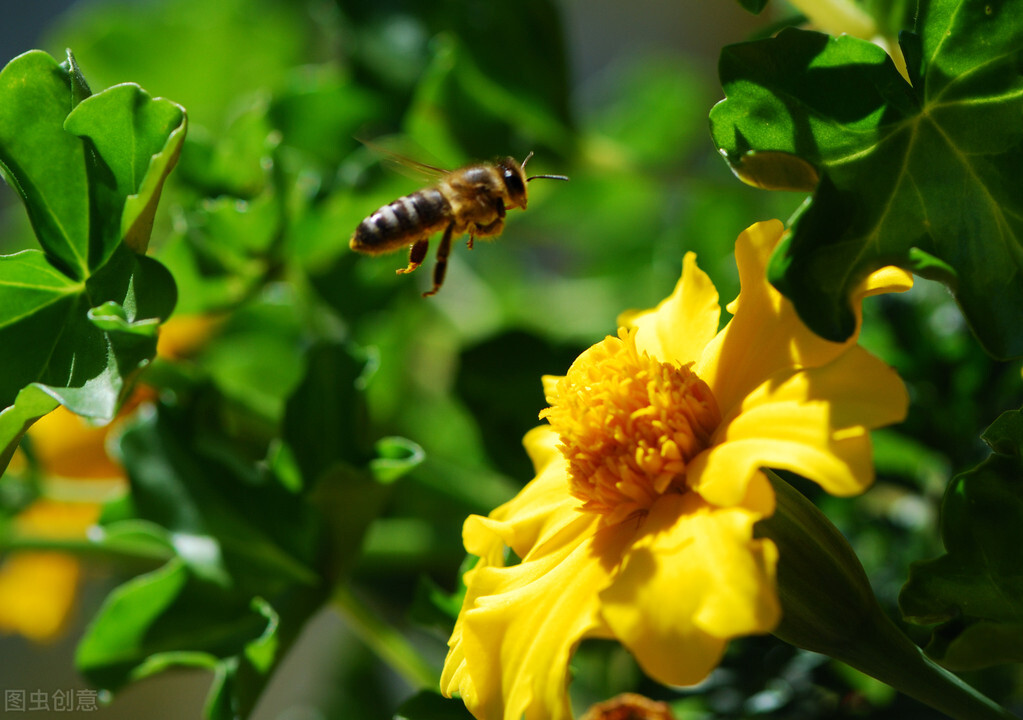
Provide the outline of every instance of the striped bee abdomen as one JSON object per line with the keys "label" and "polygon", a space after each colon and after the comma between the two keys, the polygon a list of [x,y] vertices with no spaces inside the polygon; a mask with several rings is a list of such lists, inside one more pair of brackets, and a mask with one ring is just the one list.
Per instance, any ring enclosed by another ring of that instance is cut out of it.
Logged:
{"label": "striped bee abdomen", "polygon": [[351,239],[350,245],[352,249],[363,252],[378,253],[394,250],[431,234],[445,225],[450,220],[451,208],[443,194],[436,188],[427,188],[398,199],[382,207],[360,223]]}

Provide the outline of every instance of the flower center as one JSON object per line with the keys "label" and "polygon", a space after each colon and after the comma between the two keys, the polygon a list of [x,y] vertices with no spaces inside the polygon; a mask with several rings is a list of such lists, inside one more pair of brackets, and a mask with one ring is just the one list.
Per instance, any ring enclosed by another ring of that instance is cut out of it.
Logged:
{"label": "flower center", "polygon": [[615,523],[647,510],[657,497],[669,490],[684,491],[686,464],[709,445],[710,438],[721,418],[711,389],[687,366],[660,362],[635,348],[635,331],[620,329],[616,338],[609,336],[580,355],[563,378],[547,391],[551,407],[541,412],[561,438],[560,449],[569,464],[571,494],[583,502],[583,509],[605,515],[606,522]]}

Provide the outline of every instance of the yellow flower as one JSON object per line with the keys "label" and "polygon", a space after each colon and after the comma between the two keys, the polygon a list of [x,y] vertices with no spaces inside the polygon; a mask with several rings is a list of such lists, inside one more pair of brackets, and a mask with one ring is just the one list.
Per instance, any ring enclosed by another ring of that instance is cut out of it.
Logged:
{"label": "yellow flower", "polygon": [[[653,310],[624,314],[619,333],[584,351],[563,378],[545,378],[548,425],[531,430],[524,442],[538,473],[519,495],[489,515],[468,517],[463,533],[466,549],[480,560],[465,576],[467,594],[452,636],[441,682],[445,695],[459,694],[477,719],[559,719],[572,717],[566,691],[569,659],[580,641],[587,638],[617,639],[629,649],[647,674],[666,685],[699,683],[717,665],[730,638],[773,630],[780,616],[775,584],[776,547],[770,540],[753,538],[753,524],[774,512],[774,493],[760,467],[793,470],[840,496],[862,492],[873,480],[869,429],[902,420],[908,404],[904,386],[892,369],[856,345],[856,335],[843,344],[822,340],[800,323],[792,306],[765,279],[766,263],[784,229],[776,220],[752,226],[738,238],[735,251],[742,291],[728,309],[734,317],[720,332],[718,294],[691,254],[685,255],[682,276],[673,294]],[[870,275],[851,299],[857,312],[865,295],[909,289],[911,276],[892,267]]]}

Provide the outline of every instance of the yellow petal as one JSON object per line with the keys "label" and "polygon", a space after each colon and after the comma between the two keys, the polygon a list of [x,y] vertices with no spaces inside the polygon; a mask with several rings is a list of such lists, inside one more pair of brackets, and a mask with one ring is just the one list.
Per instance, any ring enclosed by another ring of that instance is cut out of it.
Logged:
{"label": "yellow petal", "polygon": [[181,359],[191,356],[208,343],[223,322],[225,317],[206,314],[194,314],[192,315],[175,315],[160,326],[157,345],[157,352],[160,357],[171,359]]}
{"label": "yellow petal", "polygon": [[17,633],[36,641],[51,640],[58,636],[66,621],[75,596],[75,591],[80,571],[78,563],[74,558],[63,554],[46,552],[23,552],[8,557],[0,567],[0,632]]}
{"label": "yellow petal", "polygon": [[645,672],[660,682],[672,685],[690,685],[702,681],[719,662],[729,638],[772,631],[780,615],[774,581],[777,552],[771,541],[752,539],[752,526],[761,516],[742,507],[713,508],[693,493],[665,495],[655,503],[625,558],[621,572],[601,595],[603,616],[612,632],[634,655]]}
{"label": "yellow petal", "polygon": [[[471,516],[466,520],[463,530],[463,541],[468,552],[483,558],[502,557],[506,545],[520,558],[526,557],[533,549],[576,519],[579,513],[580,501],[570,495],[566,461],[556,447],[558,440],[556,433],[548,426],[540,426],[527,433],[525,443],[537,466],[538,475],[512,499],[495,509],[489,517]],[[492,565],[499,562],[495,559],[491,559]]]}
{"label": "yellow petal", "polygon": [[[550,463],[559,460],[562,456],[558,448],[559,438],[549,425],[544,425],[533,428],[526,433],[523,439],[524,446],[537,474],[541,473]],[[546,382],[549,378],[555,381],[560,378],[545,375],[544,379],[546,388]]]}
{"label": "yellow petal", "polygon": [[527,556],[520,564],[509,567],[480,566],[466,574],[467,589],[458,632],[453,636],[442,678],[442,688],[448,696],[457,688],[469,710],[480,720],[549,720],[572,718],[567,694],[568,666],[573,650],[584,637],[608,636],[600,620],[598,594],[610,581],[610,575],[634,530],[621,525],[598,530],[599,519],[594,515],[577,513],[575,519]]}
{"label": "yellow petal", "polygon": [[710,279],[696,264],[696,255],[690,252],[684,256],[682,274],[672,294],[652,310],[626,312],[619,317],[618,326],[638,328],[636,339],[638,349],[663,362],[673,361],[683,364],[694,361],[701,356],[705,347],[717,333],[720,317],[719,294]]}
{"label": "yellow petal", "polygon": [[895,292],[905,292],[913,287],[913,278],[912,274],[898,267],[892,266],[887,266],[879,269],[870,274],[851,295],[851,299],[857,306],[863,298],[880,294]]}
{"label": "yellow petal", "polygon": [[562,378],[561,376],[545,375],[541,379],[545,398],[548,404],[548,405],[553,404],[554,400],[556,397],[556,385]]}
{"label": "yellow petal", "polygon": [[735,252],[741,287],[740,295],[727,307],[734,317],[710,344],[695,366],[696,373],[705,380],[714,392],[723,415],[727,414],[742,402],[743,398],[767,378],[787,369],[799,367],[816,367],[830,362],[857,342],[862,300],[865,296],[883,292],[904,291],[913,285],[910,274],[896,268],[882,268],[866,278],[850,296],[850,304],[857,317],[857,331],[842,344],[821,339],[801,322],[792,304],[770,285],[766,277],[766,267],[772,251],[783,236],[784,226],[776,220],[752,225],[737,239]]}
{"label": "yellow petal", "polygon": [[[65,623],[74,599],[76,586],[80,571],[77,560],[70,556],[54,552],[24,552],[11,554],[0,566],[0,632],[16,632],[36,641],[50,640],[57,636]],[[82,537],[99,515],[99,505],[91,503],[64,503],[42,500],[32,504],[14,520],[14,529],[19,536],[50,538]]]}
{"label": "yellow petal", "polygon": [[893,370],[861,348],[854,346],[829,365],[782,374],[760,385],[743,403],[740,411],[724,419],[710,448],[694,460],[687,470],[687,481],[706,501],[727,506],[741,500],[747,490],[746,485],[761,467],[790,470],[818,483],[831,494],[846,496],[862,493],[874,481],[869,430],[903,420],[909,403],[905,387]]}

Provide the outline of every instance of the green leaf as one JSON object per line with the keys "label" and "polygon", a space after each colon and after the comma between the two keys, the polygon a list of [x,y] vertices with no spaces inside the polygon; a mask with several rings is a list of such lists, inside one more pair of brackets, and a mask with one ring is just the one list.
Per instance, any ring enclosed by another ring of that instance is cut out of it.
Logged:
{"label": "green leaf", "polygon": [[154,674],[170,666],[181,665],[214,668],[220,658],[230,657],[263,635],[268,623],[264,614],[251,610],[249,601],[233,598],[198,580],[181,560],[174,559],[156,571],[135,578],[115,589],[108,597],[87,629],[76,651],[76,667],[93,683],[104,688],[114,690],[131,681]]}
{"label": "green leaf", "polygon": [[[47,366],[35,371],[36,379],[55,397],[75,413],[100,420],[112,421],[131,380],[155,356],[156,336],[151,330],[156,320],[165,320],[173,309],[175,298],[174,283],[169,274],[157,261],[137,255],[122,245],[108,263],[86,282],[86,291],[78,295],[63,322],[60,335],[47,359]],[[92,301],[108,311],[116,305],[124,321],[112,324],[108,316],[97,324],[90,315],[99,318],[102,311],[93,310]],[[34,330],[40,332],[39,319],[33,316]]]}
{"label": "green leaf", "polygon": [[13,404],[0,412],[0,442],[2,446],[0,453],[0,475],[6,469],[21,438],[32,423],[58,406],[59,402],[37,385],[30,385],[19,392]]}
{"label": "green leaf", "polygon": [[[122,241],[122,229],[136,249],[144,249],[160,189],[184,135],[184,111],[167,101],[153,101],[137,86],[119,86],[92,96],[72,56],[60,66],[48,55],[34,50],[10,62],[0,74],[0,168],[23,200],[42,249],[0,257],[0,361],[5,371],[0,384],[0,407],[8,407],[30,383],[78,414],[106,421],[113,419],[133,377],[156,354],[155,326],[172,312],[176,295],[173,279],[159,263],[131,252]],[[39,408],[6,410],[7,421],[0,424],[0,458],[7,458]]]}
{"label": "green leaf", "polygon": [[343,344],[319,344],[309,349],[306,355],[306,370],[302,381],[288,400],[283,425],[283,439],[288,443],[309,488],[324,473],[340,463],[362,468],[370,459],[370,444],[364,394],[366,384],[374,369],[369,359]]}
{"label": "green leaf", "polygon": [[164,99],[152,99],[147,92],[134,83],[125,83],[107,89],[85,100],[69,113],[64,124],[65,131],[89,140],[103,162],[103,168],[90,163],[90,181],[95,196],[100,188],[108,185],[113,201],[109,217],[102,220],[111,223],[111,229],[103,235],[103,247],[98,252],[100,264],[123,238],[130,248],[140,254],[146,251],[157,204],[164,181],[176,163],[186,132],[185,111],[179,105]]}
{"label": "green leaf", "polygon": [[28,251],[0,258],[0,363],[6,369],[0,384],[0,404],[7,408],[0,416],[0,467],[5,467],[13,449],[28,426],[59,403],[78,414],[102,421],[112,421],[133,377],[146,365],[156,352],[155,326],[172,311],[175,294],[173,281],[160,263],[122,248],[101,271],[84,283],[72,281],[55,269],[41,251]]}
{"label": "green leaf", "polygon": [[219,664],[207,701],[204,715],[211,720],[234,720],[247,716],[255,706],[259,696],[280,656],[278,652],[281,639],[279,632],[280,617],[271,605],[261,598],[254,598],[252,608],[266,618],[267,624],[261,636],[246,644],[242,653]]}
{"label": "green leaf", "polygon": [[301,379],[305,340],[301,334],[301,306],[292,286],[278,283],[265,290],[258,299],[249,302],[234,313],[220,329],[216,341],[203,351],[203,364],[219,390],[260,417],[278,422],[283,414],[286,400]]}
{"label": "green leaf", "polygon": [[71,81],[72,97],[72,107],[76,107],[81,101],[89,97],[92,93],[88,84],[71,51],[67,49],[67,57],[61,64],[61,68],[68,72]]}
{"label": "green leaf", "polygon": [[376,480],[382,483],[392,483],[419,465],[425,458],[425,453],[419,445],[405,438],[392,436],[380,439],[375,445],[377,457],[369,461],[368,467]]}
{"label": "green leaf", "polygon": [[199,406],[184,412],[162,407],[155,414],[139,419],[122,433],[120,446],[138,517],[167,529],[178,554],[199,577],[218,585],[265,592],[290,584],[318,585],[318,576],[311,566],[317,528],[303,499],[281,485],[276,478],[248,462],[206,426],[209,421],[193,415],[202,412]]}
{"label": "green leaf", "polygon": [[135,519],[109,520],[110,507],[108,503],[100,519],[101,525],[90,531],[90,541],[109,551],[131,557],[170,560],[174,553],[174,545],[169,533],[163,527],[148,521]]}
{"label": "green leaf", "polygon": [[205,710],[208,718],[242,718],[248,716],[285,649],[293,642],[306,619],[323,603],[329,589],[319,573],[321,524],[304,496],[283,485],[246,447],[225,434],[217,423],[226,409],[216,392],[206,386],[179,397],[180,405],[138,413],[120,435],[119,448],[131,487],[131,500],[105,512],[97,542],[107,549],[152,559],[172,557],[162,569],[126,583],[111,594],[83,638],[77,658],[80,671],[94,684],[111,689],[174,666],[204,667],[216,673]]}
{"label": "green leaf", "polygon": [[72,279],[81,280],[88,276],[90,240],[90,198],[84,146],[80,140],[63,129],[65,118],[83,91],[82,82],[73,80],[69,71],[45,52],[32,50],[12,60],[0,73],[0,171],[22,198],[38,240],[52,261]]}
{"label": "green leaf", "polygon": [[159,324],[159,318],[148,318],[136,321],[128,320],[126,310],[119,304],[111,300],[88,311],[88,316],[95,326],[104,331],[133,333],[155,338]]}
{"label": "green leaf", "polygon": [[942,502],[941,529],[946,554],[938,558],[914,563],[900,597],[900,605],[905,616],[919,624],[937,624],[926,652],[944,665],[957,670],[975,669],[995,664],[1023,661],[1023,557],[1018,550],[1023,544],[1023,411],[1009,411],[1000,416],[982,436],[993,454],[974,468],[955,477],[950,485]]}
{"label": "green leaf", "polygon": [[51,264],[43,251],[27,250],[10,256],[0,256],[0,365],[5,370],[0,378],[0,404],[7,406],[20,389],[39,376],[41,368],[45,367],[62,334],[65,321],[77,304],[77,298],[84,288],[83,283],[70,279]]}
{"label": "green leaf", "polygon": [[750,164],[759,153],[792,154],[815,167],[822,178],[814,195],[793,222],[790,235],[776,250],[769,269],[772,282],[794,302],[802,318],[819,334],[834,341],[847,338],[855,327],[847,296],[866,274],[881,266],[893,263],[943,281],[952,289],[976,335],[989,352],[1000,357],[1023,355],[1023,252],[1023,200],[1016,189],[1023,166],[1023,78],[1019,69],[1023,52],[1023,0],[993,3],[938,0],[922,5],[917,27],[919,45],[906,33],[901,40],[914,81],[911,87],[880,48],[862,40],[787,29],[775,38],[731,46],[722,51],[719,70],[727,98],[711,111],[713,140],[740,177],[757,182],[772,163]]}

